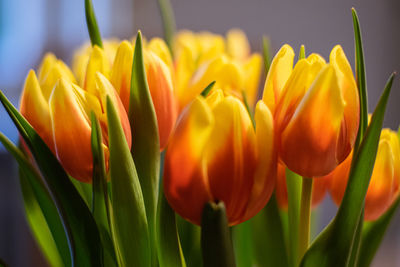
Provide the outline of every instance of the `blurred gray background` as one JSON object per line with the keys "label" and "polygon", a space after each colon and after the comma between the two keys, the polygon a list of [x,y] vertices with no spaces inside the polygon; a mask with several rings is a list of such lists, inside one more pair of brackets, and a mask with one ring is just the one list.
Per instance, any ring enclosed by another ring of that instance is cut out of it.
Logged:
{"label": "blurred gray background", "polygon": [[[295,1],[277,0],[171,0],[175,13],[178,29],[205,30],[223,34],[232,27],[242,28],[247,34],[252,46],[253,50],[261,51],[261,38],[263,34],[269,36],[271,40],[273,52],[277,51],[283,43],[289,43],[296,51],[301,44],[305,44],[307,53],[314,52],[319,53],[327,59],[330,51],[337,44],[341,44],[354,68],[354,51],[351,6],[356,8],[360,18],[363,36],[370,110],[374,107],[389,75],[394,71],[400,71],[400,0],[362,1],[338,0],[334,1],[312,0]],[[88,40],[82,0],[0,0],[0,88],[16,106],[23,83],[30,68],[36,68],[45,52],[50,50],[69,63],[74,49]],[[46,266],[32,238],[25,222],[15,163],[0,145],[0,256],[11,266]],[[162,36],[162,28],[156,0],[93,0],[99,24],[103,37],[131,38],[139,28],[146,37]],[[400,212],[398,211],[372,266],[400,266]],[[400,82],[396,79],[388,105],[385,126],[396,130],[400,122]],[[0,130],[13,140],[17,141],[17,132],[5,113],[4,109],[0,107]],[[320,224],[325,225],[333,215],[336,209],[328,197],[321,207],[323,215]]]}

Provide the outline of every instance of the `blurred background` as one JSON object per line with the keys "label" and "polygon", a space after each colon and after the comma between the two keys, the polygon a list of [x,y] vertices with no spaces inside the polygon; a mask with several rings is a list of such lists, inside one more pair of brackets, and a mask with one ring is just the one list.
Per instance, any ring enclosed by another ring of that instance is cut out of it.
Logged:
{"label": "blurred background", "polygon": [[[283,43],[289,43],[296,51],[301,44],[305,44],[307,53],[316,52],[327,58],[331,49],[337,44],[341,44],[354,68],[354,48],[351,7],[355,7],[359,15],[363,36],[370,110],[374,107],[389,75],[394,71],[400,71],[400,0],[375,1],[371,0],[356,1],[344,0],[329,1],[313,0],[294,1],[280,0],[171,0],[175,14],[178,29],[189,29],[195,31],[206,30],[222,34],[231,28],[238,27],[246,32],[254,50],[261,51],[261,39],[263,34],[270,37],[274,54]],[[0,0],[0,88],[14,104],[18,106],[19,96],[26,76],[30,68],[36,68],[45,52],[51,51],[66,62],[70,62],[74,49],[88,40],[84,14],[84,4],[82,0]],[[16,163],[0,145],[0,258],[4,259],[10,266],[46,266],[25,222],[23,207],[18,181]],[[162,26],[156,0],[93,0],[97,18],[103,37],[131,38],[139,28],[146,37],[162,36]],[[400,212],[397,212],[372,266],[400,266]],[[400,81],[396,79],[388,105],[385,126],[396,130],[400,122]],[[18,137],[17,132],[1,106],[0,111],[0,130],[15,142]],[[328,197],[322,206],[321,228],[328,223],[336,209]]]}

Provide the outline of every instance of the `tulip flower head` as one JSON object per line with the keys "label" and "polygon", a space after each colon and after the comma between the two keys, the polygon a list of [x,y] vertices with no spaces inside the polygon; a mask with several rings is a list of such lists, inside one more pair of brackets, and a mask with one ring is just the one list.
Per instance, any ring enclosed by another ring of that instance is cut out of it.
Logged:
{"label": "tulip flower head", "polygon": [[251,54],[249,44],[246,35],[241,31],[237,29],[232,29],[227,33],[226,40],[222,36],[206,32],[195,33],[188,31],[182,31],[176,35],[174,43],[175,67],[176,85],[179,108],[181,110],[206,88],[211,82],[216,81],[215,88],[221,88],[227,93],[242,97],[242,92],[246,93],[250,106],[254,106],[258,93],[258,87],[261,71],[261,57],[258,53]]}
{"label": "tulip flower head", "polygon": [[[286,180],[286,167],[282,163],[278,163],[277,180],[276,182],[275,193],[278,204],[281,209],[287,210],[288,206],[288,194]],[[329,188],[330,179],[323,177],[315,179],[314,178],[312,190],[312,196],[311,201],[312,208],[316,208],[324,199]]]}
{"label": "tulip flower head", "polygon": [[226,207],[229,224],[234,225],[242,222],[254,216],[267,202],[273,190],[275,182],[276,163],[274,153],[273,121],[271,113],[264,103],[259,102],[256,108],[256,131],[243,104],[239,99],[233,96],[225,96],[222,90],[216,90],[205,99],[201,96],[197,97],[183,112],[172,136],[166,152],[164,173],[164,191],[167,199],[173,209],[184,218],[199,225],[204,204],[210,201],[223,201]]}
{"label": "tulip flower head", "polygon": [[[400,149],[399,140],[397,134],[389,129],[383,129],[381,133],[376,159],[365,201],[365,205],[364,216],[365,220],[376,220],[385,212],[399,195],[400,175]],[[332,198],[337,205],[340,205],[346,189],[352,158],[352,152],[348,158],[331,173],[327,176],[331,181],[330,191]]]}
{"label": "tulip flower head", "polygon": [[306,58],[299,60],[292,70],[294,54],[293,50],[289,45],[284,45],[274,58],[269,71],[264,89],[263,100],[274,113],[279,157],[289,169],[303,176],[310,177],[324,176],[330,172],[346,158],[354,145],[357,134],[359,121],[359,105],[358,92],[351,68],[343,51],[340,46],[334,47],[330,55],[330,63],[326,63],[322,57],[316,54],[312,54]]}
{"label": "tulip flower head", "polygon": [[[167,143],[177,117],[177,108],[175,102],[171,69],[172,65],[172,60],[168,49],[165,43],[160,39],[154,37],[149,43],[144,50],[144,58],[147,80],[149,87],[157,118],[159,133],[161,150],[163,150]],[[97,47],[88,52],[90,53],[76,54],[75,58],[80,61],[74,62],[75,69],[79,70],[79,62],[88,62],[87,64],[86,77],[85,81],[81,81],[82,86],[92,87],[93,81],[94,73],[100,72],[108,78],[118,93],[127,112],[129,112],[132,66],[134,50],[134,46],[128,41],[123,41],[116,47],[110,45],[103,50]],[[113,53],[115,48],[115,56],[111,62],[108,55]],[[82,58],[87,58],[86,61]]]}
{"label": "tulip flower head", "polygon": [[92,176],[92,169],[91,132],[90,111],[94,112],[98,118],[102,129],[103,139],[103,147],[106,161],[108,165],[108,133],[106,113],[106,97],[110,96],[119,113],[122,125],[128,145],[131,146],[131,133],[128,118],[122,103],[110,82],[100,73],[96,72],[93,86],[86,90],[78,86],[72,73],[62,61],[56,59],[54,55],[49,54],[44,59],[37,76],[33,70],[29,72],[21,99],[20,107],[21,113],[33,127],[57,157],[64,168],[71,176],[83,182],[91,182]]}

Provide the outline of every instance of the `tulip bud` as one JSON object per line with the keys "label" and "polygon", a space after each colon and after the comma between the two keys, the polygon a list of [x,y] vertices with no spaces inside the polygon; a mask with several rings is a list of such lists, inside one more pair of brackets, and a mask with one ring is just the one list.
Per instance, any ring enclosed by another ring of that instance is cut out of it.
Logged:
{"label": "tulip bud", "polygon": [[357,134],[359,121],[359,103],[357,87],[349,64],[341,47],[337,45],[331,52],[329,65],[320,55],[312,54],[307,58],[299,60],[291,72],[291,67],[294,55],[290,47],[286,44],[273,60],[270,71],[267,77],[263,99],[274,111],[279,156],[289,169],[303,176],[309,177],[324,176],[330,172],[347,157],[354,145]]}
{"label": "tulip bud", "polygon": [[106,96],[110,96],[118,110],[129,147],[131,143],[131,133],[128,118],[124,108],[117,94],[109,81],[100,73],[95,73],[95,79],[90,92],[81,88],[74,83],[75,79],[67,66],[52,55],[47,55],[43,61],[39,71],[39,81],[32,69],[27,77],[21,100],[21,113],[33,127],[57,157],[64,168],[71,176],[83,182],[91,182],[92,176],[92,165],[90,112],[93,111],[99,119],[103,135],[103,147],[107,167],[108,163],[108,136],[106,112]]}
{"label": "tulip bud", "polygon": [[[365,201],[365,207],[364,216],[365,220],[376,220],[387,210],[399,194],[400,170],[400,149],[399,140],[396,133],[388,129],[383,129],[381,135],[374,167],[367,193]],[[351,153],[345,161],[341,164],[332,172],[327,176],[331,181],[330,191],[332,198],[337,205],[341,203],[346,187],[350,170],[353,152]]]}
{"label": "tulip bud", "polygon": [[256,131],[254,129],[249,116],[242,102],[233,96],[225,96],[221,90],[216,90],[205,99],[200,95],[184,110],[168,146],[165,159],[164,180],[164,189],[166,197],[172,208],[185,219],[200,225],[202,210],[205,204],[210,201],[223,201],[226,207],[229,224],[234,225],[242,222],[254,216],[267,202],[272,192],[275,182],[276,163],[274,153],[273,123],[272,116],[264,103],[259,102],[256,109]]}

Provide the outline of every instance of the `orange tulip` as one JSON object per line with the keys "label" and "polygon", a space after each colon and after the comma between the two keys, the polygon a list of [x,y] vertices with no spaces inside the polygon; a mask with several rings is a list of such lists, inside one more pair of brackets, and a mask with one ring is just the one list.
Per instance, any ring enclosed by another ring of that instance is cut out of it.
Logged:
{"label": "orange tulip", "polygon": [[[399,140],[396,133],[388,129],[383,129],[381,135],[376,159],[365,201],[365,209],[364,216],[365,220],[376,220],[389,208],[392,203],[399,195],[400,173],[400,149]],[[332,198],[337,205],[340,205],[346,188],[352,159],[352,152],[345,161],[341,164],[331,173],[327,176],[331,181],[330,191]]]}
{"label": "orange tulip", "polygon": [[211,201],[223,201],[227,209],[227,214],[229,225],[235,225],[251,218],[264,207],[271,195],[275,183],[276,163],[274,154],[273,122],[271,113],[262,101],[257,104],[255,117],[257,128],[254,130],[251,120],[242,102],[233,96],[225,96],[221,90],[216,90],[205,99],[201,96],[197,97],[183,112],[168,146],[165,159],[164,180],[164,189],[167,200],[173,209],[184,218],[196,224],[200,224],[202,211],[205,203]]}
{"label": "orange tulip", "polygon": [[[278,204],[281,209],[288,209],[288,195],[285,170],[287,168],[281,163],[279,163],[278,166],[277,176],[277,180],[275,189],[275,193]],[[328,190],[330,181],[329,179],[322,177],[317,179],[314,179],[313,183],[312,194],[312,208],[317,207],[321,203],[325,196]]]}
{"label": "orange tulip", "polygon": [[[148,84],[154,106],[158,124],[160,145],[161,151],[165,148],[177,117],[177,110],[173,87],[172,72],[171,74],[172,60],[169,51],[165,43],[161,39],[153,38],[144,50],[144,59]],[[105,75],[111,82],[120,97],[127,112],[129,111],[129,105],[133,57],[134,51],[133,45],[127,41],[123,41],[117,46],[113,61],[108,60],[109,56],[114,50],[114,46],[103,50],[97,47],[94,48],[88,52],[75,56],[75,69],[79,70],[79,62],[87,63],[86,77],[85,81],[81,81],[82,86],[91,88],[93,84],[94,73],[98,71]]]}
{"label": "orange tulip", "polygon": [[350,66],[344,53],[340,46],[335,46],[330,55],[330,61],[328,65],[323,58],[316,54],[311,54],[308,58],[299,60],[292,71],[294,53],[290,46],[284,45],[274,58],[269,71],[264,89],[263,100],[270,108],[274,114],[276,130],[278,151],[280,158],[289,169],[303,176],[314,177],[326,175],[344,160],[350,152],[354,144],[358,130],[359,118],[359,102],[357,89]]}
{"label": "orange tulip", "polygon": [[57,157],[66,171],[73,177],[83,182],[91,182],[92,176],[92,165],[90,112],[94,111],[100,122],[103,136],[103,147],[106,161],[108,165],[108,136],[106,112],[106,95],[110,96],[118,110],[129,147],[131,143],[131,133],[127,115],[117,94],[110,82],[100,73],[96,72],[94,83],[90,90],[85,90],[76,85],[74,76],[63,62],[56,59],[53,55],[49,54],[45,58],[39,70],[39,80],[33,70],[29,72],[21,99],[20,109],[22,114],[38,133]]}

